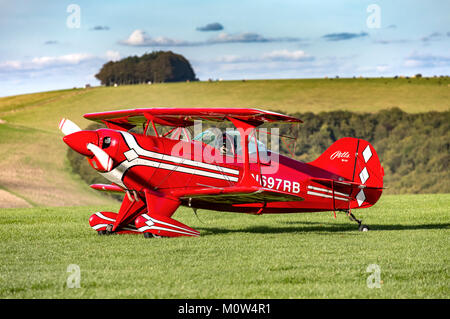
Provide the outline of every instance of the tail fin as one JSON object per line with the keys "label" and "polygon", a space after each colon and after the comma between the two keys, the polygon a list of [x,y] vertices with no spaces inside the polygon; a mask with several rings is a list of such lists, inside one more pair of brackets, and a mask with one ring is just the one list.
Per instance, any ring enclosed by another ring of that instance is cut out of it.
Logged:
{"label": "tail fin", "polygon": [[[368,207],[376,203],[381,195],[383,184],[384,169],[381,165],[378,155],[372,145],[367,141],[360,139],[347,137],[338,140],[334,143],[318,158],[309,164],[320,168],[336,176],[327,176],[338,181],[352,181],[351,193],[353,199],[349,208]],[[326,176],[317,176],[321,178]]]}

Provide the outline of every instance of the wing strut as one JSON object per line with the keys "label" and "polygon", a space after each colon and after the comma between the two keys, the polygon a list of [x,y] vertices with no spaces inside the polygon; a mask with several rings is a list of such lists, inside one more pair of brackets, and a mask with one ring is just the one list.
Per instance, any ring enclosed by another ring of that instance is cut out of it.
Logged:
{"label": "wing strut", "polygon": [[[252,186],[256,186],[260,187],[261,185],[258,184],[254,178],[252,178],[250,171],[249,149],[248,145],[249,141],[249,136],[252,131],[256,129],[256,126],[244,121],[242,121],[232,117],[227,117],[236,127],[240,133],[241,137],[241,142],[242,152],[244,160],[243,167],[243,174],[241,179],[239,182],[240,185]],[[257,160],[258,165],[260,165],[259,157]]]}

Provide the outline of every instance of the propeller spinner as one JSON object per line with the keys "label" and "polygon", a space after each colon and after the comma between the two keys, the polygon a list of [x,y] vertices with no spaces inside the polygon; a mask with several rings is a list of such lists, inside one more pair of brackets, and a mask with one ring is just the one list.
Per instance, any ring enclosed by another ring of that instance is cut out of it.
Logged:
{"label": "propeller spinner", "polygon": [[105,171],[110,171],[113,165],[113,161],[111,157],[103,150],[98,146],[98,134],[94,131],[85,131],[80,129],[76,124],[69,120],[63,118],[59,124],[59,128],[65,136],[64,135],[63,141],[70,147],[74,150],[83,155],[90,157],[94,156],[97,160],[97,161],[101,166],[99,168]]}

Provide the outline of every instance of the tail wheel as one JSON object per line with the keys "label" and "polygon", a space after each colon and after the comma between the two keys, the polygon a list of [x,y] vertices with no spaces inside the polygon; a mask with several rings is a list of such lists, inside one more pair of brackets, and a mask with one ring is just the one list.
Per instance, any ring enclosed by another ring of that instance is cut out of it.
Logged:
{"label": "tail wheel", "polygon": [[362,221],[357,219],[350,211],[347,211],[348,216],[351,221],[354,221],[358,223],[358,230],[364,232],[369,231],[369,227],[366,225],[362,224]]}
{"label": "tail wheel", "polygon": [[369,231],[369,227],[366,225],[360,224],[358,229],[360,230],[358,231],[364,231],[362,232]]}

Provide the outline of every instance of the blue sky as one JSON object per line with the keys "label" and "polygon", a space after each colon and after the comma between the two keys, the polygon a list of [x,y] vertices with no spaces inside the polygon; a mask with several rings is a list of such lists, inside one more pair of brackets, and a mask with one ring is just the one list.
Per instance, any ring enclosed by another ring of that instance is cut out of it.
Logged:
{"label": "blue sky", "polygon": [[50,1],[0,0],[0,96],[84,86],[86,84],[99,85],[94,76],[104,63],[131,55],[139,55],[156,50],[171,50],[189,59],[199,80],[216,79],[251,79],[304,78],[368,76],[372,77],[422,74],[426,76],[450,74],[450,1],[439,0],[429,1],[374,1],[353,0],[291,1],[241,0],[211,1],[204,0],[128,1]]}

